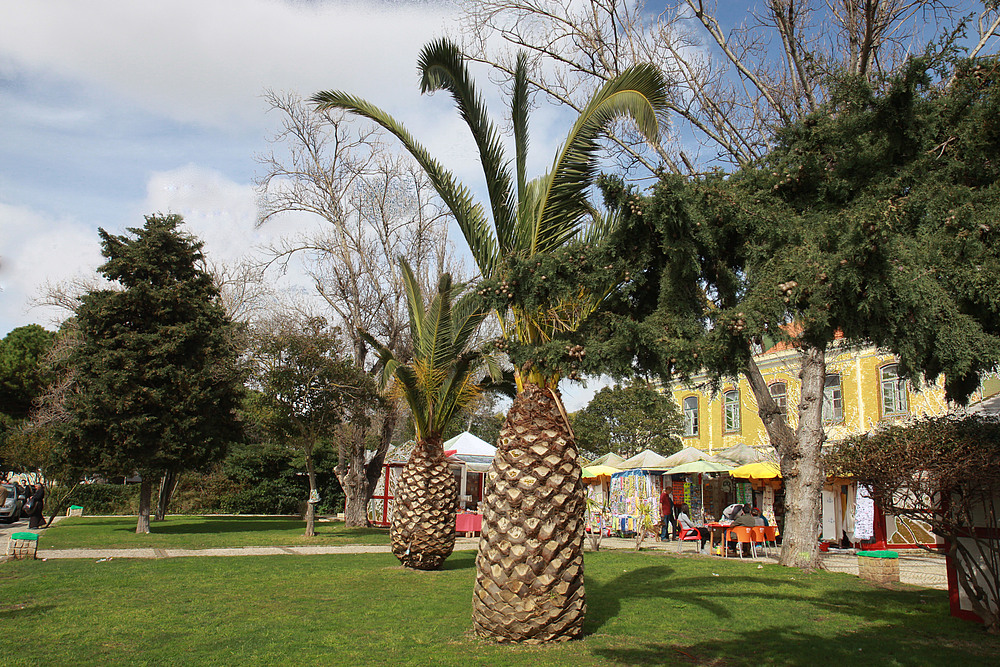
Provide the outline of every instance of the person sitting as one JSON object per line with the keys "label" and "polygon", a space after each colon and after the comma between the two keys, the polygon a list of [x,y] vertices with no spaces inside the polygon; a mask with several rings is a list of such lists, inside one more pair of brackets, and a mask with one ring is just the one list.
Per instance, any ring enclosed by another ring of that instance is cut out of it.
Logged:
{"label": "person sitting", "polygon": [[739,516],[744,513],[744,505],[740,503],[735,503],[728,506],[723,510],[720,522],[728,524],[733,522]]}
{"label": "person sitting", "polygon": [[762,527],[770,526],[766,517],[761,512],[759,508],[753,507],[751,510],[751,515],[755,520],[755,526]]}
{"label": "person sitting", "polygon": [[680,504],[677,519],[679,528],[696,531],[699,535],[700,539],[700,551],[706,555],[705,545],[710,536],[710,532],[708,529],[694,525],[688,514],[689,508],[687,504]]}
{"label": "person sitting", "polygon": [[[757,525],[755,517],[752,514],[751,506],[748,504],[742,507],[741,511],[734,520],[731,525],[733,527],[753,527]],[[735,550],[737,547],[737,542],[730,532],[729,548]],[[746,546],[744,544],[744,555],[747,555]]]}

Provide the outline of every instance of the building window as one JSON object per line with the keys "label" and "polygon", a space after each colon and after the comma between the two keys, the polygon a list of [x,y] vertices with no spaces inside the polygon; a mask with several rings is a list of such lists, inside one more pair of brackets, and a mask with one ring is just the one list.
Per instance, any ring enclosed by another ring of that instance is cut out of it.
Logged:
{"label": "building window", "polygon": [[777,405],[780,416],[783,422],[787,424],[787,391],[785,383],[781,382],[777,382],[769,385],[769,392]]}
{"label": "building window", "polygon": [[697,436],[699,432],[698,400],[697,396],[689,396],[683,400],[684,432],[684,436],[687,437]]}
{"label": "building window", "polygon": [[741,427],[740,416],[740,399],[738,390],[731,390],[723,393],[724,419],[725,432],[739,432]]}
{"label": "building window", "polygon": [[907,394],[905,380],[899,377],[896,363],[883,367],[880,372],[881,378],[882,415],[896,415],[908,413]]}
{"label": "building window", "polygon": [[843,422],[843,402],[841,386],[841,376],[838,374],[828,374],[825,380],[823,398],[823,420],[827,423],[838,423]]}

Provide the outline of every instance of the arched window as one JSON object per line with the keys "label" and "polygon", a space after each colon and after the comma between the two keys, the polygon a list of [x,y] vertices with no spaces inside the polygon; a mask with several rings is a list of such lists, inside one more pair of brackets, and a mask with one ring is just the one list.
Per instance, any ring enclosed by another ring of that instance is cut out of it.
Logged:
{"label": "arched window", "polygon": [[882,416],[904,414],[908,413],[907,391],[904,379],[899,377],[896,363],[881,367],[880,373],[882,408]]}
{"label": "arched window", "polygon": [[777,404],[780,416],[783,422],[787,424],[787,390],[785,382],[775,382],[769,386],[769,390],[770,394]]}
{"label": "arched window", "polygon": [[740,402],[739,390],[730,390],[723,393],[724,421],[724,428],[725,432],[739,432],[741,427]]}
{"label": "arched window", "polygon": [[825,379],[823,401],[823,421],[829,423],[838,423],[843,422],[843,402],[841,386],[841,376],[838,374],[828,374]]}
{"label": "arched window", "polygon": [[687,437],[697,436],[699,432],[698,396],[689,396],[683,400],[684,436]]}

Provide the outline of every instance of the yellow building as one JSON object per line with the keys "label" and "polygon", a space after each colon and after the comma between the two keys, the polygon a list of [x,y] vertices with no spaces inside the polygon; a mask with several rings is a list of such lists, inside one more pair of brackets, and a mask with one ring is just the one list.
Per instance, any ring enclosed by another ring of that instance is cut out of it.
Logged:
{"label": "yellow building", "polygon": [[[918,389],[896,375],[896,358],[871,348],[860,349],[842,346],[828,352],[826,385],[824,392],[824,421],[828,440],[835,441],[852,434],[871,431],[881,422],[913,416],[943,415],[949,407],[944,397],[943,381]],[[754,396],[745,378],[724,381],[713,394],[706,376],[692,378],[691,384],[676,383],[669,388],[684,417],[683,445],[696,447],[711,453],[742,443],[756,448],[765,449],[770,447]],[[786,344],[780,344],[755,358],[771,392],[792,428],[797,426],[797,408],[800,396],[799,355]],[[1000,380],[994,374],[983,382],[972,403],[1000,392]]]}

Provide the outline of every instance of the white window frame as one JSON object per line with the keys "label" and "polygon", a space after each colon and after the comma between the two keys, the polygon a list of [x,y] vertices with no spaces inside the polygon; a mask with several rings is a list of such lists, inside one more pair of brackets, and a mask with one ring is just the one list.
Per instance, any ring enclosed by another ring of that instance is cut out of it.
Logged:
{"label": "white window frame", "polygon": [[723,393],[723,406],[724,432],[729,433],[735,433],[741,431],[740,393],[738,389],[733,389]]}
{"label": "white window frame", "polygon": [[684,398],[682,403],[684,420],[684,437],[695,437],[699,435],[699,401],[697,396],[689,396]]}
{"label": "white window frame", "polygon": [[[827,375],[824,383],[823,398],[823,419],[824,423],[840,423],[844,422],[843,407],[842,379],[840,373],[832,373]],[[835,384],[830,383],[835,379]]]}
{"label": "white window frame", "polygon": [[880,395],[882,416],[895,416],[908,414],[908,395],[905,379],[899,377],[897,364],[893,363],[881,367],[879,371],[880,375]]}

